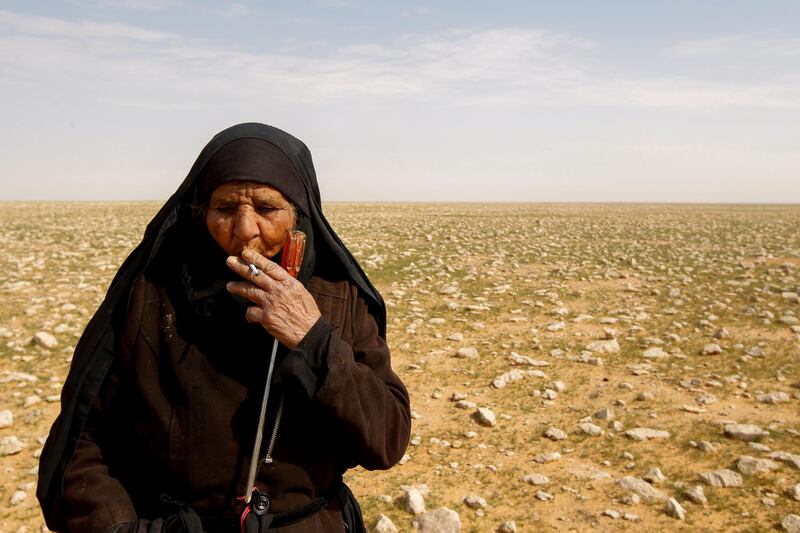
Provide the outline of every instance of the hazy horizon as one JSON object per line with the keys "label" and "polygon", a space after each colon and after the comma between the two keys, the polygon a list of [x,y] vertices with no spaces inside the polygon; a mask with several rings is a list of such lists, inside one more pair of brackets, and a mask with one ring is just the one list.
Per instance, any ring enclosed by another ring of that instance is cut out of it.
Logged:
{"label": "hazy horizon", "polygon": [[181,0],[72,0],[61,2],[11,0],[0,3],[0,60],[3,116],[0,201],[163,201],[178,187],[205,143],[218,131],[240,121],[270,122],[302,139],[312,151],[324,201],[406,202],[798,204],[800,195],[800,4],[789,1],[713,1],[507,2],[495,5],[457,1],[395,3],[342,0],[312,0],[289,5]]}

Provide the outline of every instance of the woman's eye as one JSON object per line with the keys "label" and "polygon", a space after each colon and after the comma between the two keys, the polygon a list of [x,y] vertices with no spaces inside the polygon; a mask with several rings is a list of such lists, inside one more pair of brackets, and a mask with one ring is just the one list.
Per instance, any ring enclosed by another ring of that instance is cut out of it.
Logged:
{"label": "woman's eye", "polygon": [[268,214],[273,212],[277,210],[273,207],[268,207],[264,206],[266,207],[261,207],[257,208],[257,212],[261,214]]}

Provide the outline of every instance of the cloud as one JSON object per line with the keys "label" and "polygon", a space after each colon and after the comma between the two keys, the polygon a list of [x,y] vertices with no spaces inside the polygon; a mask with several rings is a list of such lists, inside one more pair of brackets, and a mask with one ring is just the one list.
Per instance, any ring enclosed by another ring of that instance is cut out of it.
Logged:
{"label": "cloud", "polygon": [[669,57],[682,58],[712,58],[717,59],[725,57],[741,61],[746,57],[800,58],[800,39],[760,39],[741,36],[727,36],[718,38],[684,41],[668,46],[661,51],[662,55]]}
{"label": "cloud", "polygon": [[[76,22],[0,11],[0,68],[5,72],[5,83],[63,86],[95,92],[107,102],[136,107],[206,107],[222,101],[255,99],[305,103],[348,101],[414,102],[441,107],[528,108],[583,105],[686,108],[711,107],[800,108],[800,86],[795,69],[775,68],[780,74],[749,77],[734,82],[718,77],[711,67],[698,72],[681,71],[646,77],[608,57],[597,43],[565,33],[523,28],[504,28],[485,30],[458,29],[427,35],[408,35],[387,43],[361,43],[314,54],[291,51],[253,51],[195,40],[128,25],[88,21]],[[714,56],[741,45],[737,39],[726,38],[702,43],[679,43],[661,52],[677,58]],[[764,42],[761,50],[771,50],[779,67],[792,61],[793,42]],[[247,9],[242,3],[231,4],[232,12]]]}
{"label": "cloud", "polygon": [[176,4],[176,0],[96,0],[96,3],[103,6],[133,10],[137,10],[160,11]]}

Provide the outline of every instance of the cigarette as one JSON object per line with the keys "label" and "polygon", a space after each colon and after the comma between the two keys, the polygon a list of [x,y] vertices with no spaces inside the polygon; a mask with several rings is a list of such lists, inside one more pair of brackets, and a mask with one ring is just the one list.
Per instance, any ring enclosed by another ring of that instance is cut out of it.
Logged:
{"label": "cigarette", "polygon": [[250,272],[253,276],[258,276],[262,273],[261,272],[254,264],[248,264]]}

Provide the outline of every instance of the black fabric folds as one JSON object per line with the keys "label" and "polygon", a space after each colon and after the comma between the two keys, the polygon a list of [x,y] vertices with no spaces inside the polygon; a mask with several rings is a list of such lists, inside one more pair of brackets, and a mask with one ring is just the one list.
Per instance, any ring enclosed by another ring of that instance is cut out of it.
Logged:
{"label": "black fabric folds", "polygon": [[[141,242],[122,264],[111,283],[104,300],[88,324],[76,347],[71,367],[61,394],[61,412],[53,425],[41,455],[37,493],[47,525],[53,531],[66,531],[63,509],[63,477],[85,423],[92,404],[117,352],[134,283],[141,274],[156,267],[176,229],[194,223],[194,212],[204,169],[215,154],[233,142],[244,139],[264,140],[284,154],[302,183],[307,207],[305,221],[313,238],[311,256],[315,265],[304,266],[300,279],[305,281],[314,273],[324,273],[325,277],[350,280],[359,290],[378,326],[379,334],[385,338],[386,314],[384,302],[359,265],[332,228],[322,212],[320,194],[310,152],[300,140],[277,128],[259,123],[244,123],[229,128],[216,135],[204,148],[180,186],[148,224]],[[289,199],[292,195],[282,190]]]}

